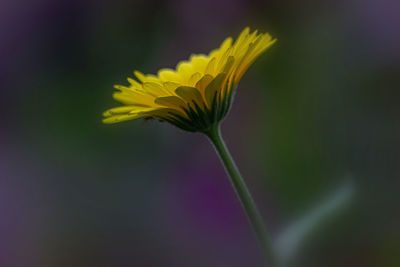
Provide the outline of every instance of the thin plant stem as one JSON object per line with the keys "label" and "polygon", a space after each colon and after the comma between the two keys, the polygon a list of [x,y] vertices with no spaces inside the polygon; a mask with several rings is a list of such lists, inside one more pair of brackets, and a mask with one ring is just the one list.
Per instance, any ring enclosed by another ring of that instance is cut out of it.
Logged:
{"label": "thin plant stem", "polygon": [[209,130],[205,132],[215,149],[221,160],[230,179],[232,185],[244,209],[250,223],[255,233],[263,251],[264,260],[268,267],[271,267],[275,266],[274,261],[274,257],[271,242],[267,234],[263,220],[246,185],[230,153],[220,133],[220,129],[219,125],[216,125]]}

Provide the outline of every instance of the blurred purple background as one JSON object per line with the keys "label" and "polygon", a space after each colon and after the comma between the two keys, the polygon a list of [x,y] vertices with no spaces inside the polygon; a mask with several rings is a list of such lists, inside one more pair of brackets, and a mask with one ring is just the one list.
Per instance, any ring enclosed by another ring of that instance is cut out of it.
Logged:
{"label": "blurred purple background", "polygon": [[246,26],[270,32],[279,41],[258,60],[242,80],[231,112],[223,125],[223,134],[262,212],[268,227],[275,236],[290,221],[312,206],[346,177],[351,176],[355,182],[357,196],[341,216],[330,221],[303,248],[295,266],[316,266],[387,267],[400,265],[399,197],[400,151],[399,94],[400,46],[400,4],[397,0],[303,1],[188,0],[154,1],[2,0],[0,4],[0,112],[2,121],[0,139],[0,266],[171,266],[175,267],[226,266],[261,266],[257,245],[223,169],[211,146],[202,135],[186,133],[164,123],[135,121],[110,126],[101,124],[101,113],[118,104],[111,99],[114,84],[123,84],[135,69],[154,74],[159,68],[171,67],[192,53],[205,53],[217,47],[226,36],[235,36]]}

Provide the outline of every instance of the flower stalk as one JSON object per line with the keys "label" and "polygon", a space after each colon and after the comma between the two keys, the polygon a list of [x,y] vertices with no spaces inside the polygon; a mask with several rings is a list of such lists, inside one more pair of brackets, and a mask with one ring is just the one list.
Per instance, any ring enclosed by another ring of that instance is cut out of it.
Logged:
{"label": "flower stalk", "polygon": [[237,196],[239,199],[250,223],[255,233],[263,252],[264,260],[268,267],[274,267],[274,257],[271,242],[266,230],[263,220],[245,183],[220,133],[220,128],[219,124],[216,124],[207,131],[204,132],[213,145],[219,157],[222,162]]}

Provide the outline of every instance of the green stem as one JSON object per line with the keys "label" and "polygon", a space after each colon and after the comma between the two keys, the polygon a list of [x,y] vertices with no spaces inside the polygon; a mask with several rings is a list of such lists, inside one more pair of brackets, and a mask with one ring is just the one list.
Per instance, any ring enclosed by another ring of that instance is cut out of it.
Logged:
{"label": "green stem", "polygon": [[223,164],[238,197],[245,211],[251,225],[260,243],[264,255],[264,259],[269,267],[274,266],[274,261],[271,243],[267,235],[263,221],[261,216],[245,183],[232,157],[221,136],[219,124],[204,133],[209,137],[211,142],[214,146]]}

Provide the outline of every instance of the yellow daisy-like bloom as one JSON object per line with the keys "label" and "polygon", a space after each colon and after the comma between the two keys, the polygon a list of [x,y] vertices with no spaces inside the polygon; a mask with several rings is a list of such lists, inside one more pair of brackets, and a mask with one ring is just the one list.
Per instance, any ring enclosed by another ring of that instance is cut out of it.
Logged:
{"label": "yellow daisy-like bloom", "polygon": [[212,51],[207,55],[201,54],[193,54],[188,61],[181,61],[175,69],[161,69],[157,75],[145,75],[138,71],[134,72],[137,80],[128,77],[129,86],[116,85],[115,88],[120,91],[113,94],[114,99],[124,104],[124,106],[113,108],[104,112],[103,123],[113,123],[140,118],[152,118],[169,122],[182,129],[193,132],[197,131],[204,132],[221,121],[226,115],[229,110],[235,88],[245,72],[255,60],[259,56],[275,42],[268,33],[260,34],[256,31],[250,33],[249,28],[245,28],[234,42],[231,37],[225,39],[219,48]]}

